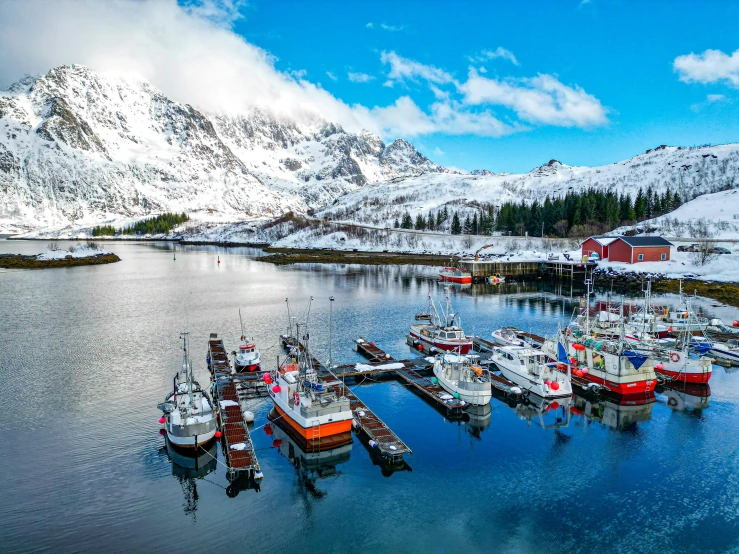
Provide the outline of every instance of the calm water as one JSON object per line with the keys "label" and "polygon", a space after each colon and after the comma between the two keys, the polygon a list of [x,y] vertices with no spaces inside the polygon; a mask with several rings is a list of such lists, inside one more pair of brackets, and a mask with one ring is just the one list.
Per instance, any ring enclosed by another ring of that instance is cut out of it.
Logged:
{"label": "calm water", "polygon": [[[722,551],[739,549],[739,374],[715,367],[709,401],[665,391],[651,404],[624,407],[608,401],[592,407],[579,398],[568,419],[561,409],[541,418],[493,399],[491,415],[474,424],[450,422],[397,382],[368,382],[356,388],[357,393],[414,451],[407,459],[410,469],[385,476],[359,441],[322,461],[306,463],[285,439],[279,449],[262,428],[253,435],[265,477],[258,492],[246,489],[229,498],[224,467],[202,455],[197,469],[183,467],[193,460],[171,460],[159,433],[157,403],[163,399],[180,364],[179,332],[187,324],[192,334],[192,351],[203,383],[206,338],[212,331],[224,336],[229,350],[237,347],[239,306],[269,365],[280,355],[276,339],[286,326],[285,297],[299,313],[314,296],[311,318],[313,344],[320,358],[328,357],[328,296],[334,295],[334,360],[359,361],[350,340],[364,334],[397,358],[412,356],[402,337],[413,314],[425,306],[428,291],[440,293],[433,268],[334,266],[280,268],[247,258],[248,249],[178,248],[176,262],[170,245],[116,243],[111,247],[124,261],[114,265],[37,271],[0,271],[0,368],[2,375],[0,546],[1,551],[163,551],[182,544],[193,550],[365,552],[453,551],[458,552]],[[534,286],[508,286],[503,294],[481,286],[453,294],[466,330],[485,334],[505,323],[540,333],[552,333],[571,303]],[[1,252],[39,252],[44,243],[0,241]],[[270,405],[264,400],[256,409],[258,426],[264,423]]]}

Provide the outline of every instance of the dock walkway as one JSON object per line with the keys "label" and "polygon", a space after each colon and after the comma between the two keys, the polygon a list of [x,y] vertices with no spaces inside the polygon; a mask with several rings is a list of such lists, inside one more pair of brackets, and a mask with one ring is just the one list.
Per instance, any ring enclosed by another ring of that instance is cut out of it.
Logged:
{"label": "dock walkway", "polygon": [[228,468],[228,478],[232,480],[236,479],[240,473],[245,472],[251,477],[259,478],[261,473],[259,464],[248,429],[248,425],[244,418],[236,382],[231,374],[228,356],[222,341],[216,334],[211,334],[208,344],[208,365],[211,375],[213,384],[212,389],[216,412],[220,421],[220,425],[223,436],[222,445]]}

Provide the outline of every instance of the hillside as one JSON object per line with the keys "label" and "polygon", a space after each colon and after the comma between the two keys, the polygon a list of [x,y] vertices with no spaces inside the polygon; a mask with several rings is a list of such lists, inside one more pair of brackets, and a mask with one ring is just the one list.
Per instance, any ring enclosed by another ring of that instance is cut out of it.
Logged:
{"label": "hillside", "polygon": [[592,188],[635,196],[640,188],[646,190],[650,185],[657,194],[668,190],[679,193],[684,202],[698,195],[732,188],[739,183],[739,144],[689,148],[662,146],[621,162],[598,167],[568,166],[554,160],[525,174],[495,174],[479,171],[468,174],[451,174],[429,175],[399,179],[386,183],[375,183],[350,193],[323,210],[318,214],[330,219],[360,222],[378,225],[390,225],[408,209],[413,219],[419,213],[424,215],[445,205],[451,210],[469,212],[480,203],[499,205],[505,202],[542,200],[548,196],[563,196],[569,192],[580,192]]}

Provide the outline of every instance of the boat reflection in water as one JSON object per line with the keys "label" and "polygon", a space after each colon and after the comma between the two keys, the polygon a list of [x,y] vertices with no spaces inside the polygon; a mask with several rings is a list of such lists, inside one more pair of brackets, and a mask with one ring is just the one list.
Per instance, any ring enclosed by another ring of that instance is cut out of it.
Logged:
{"label": "boat reflection in water", "polygon": [[596,397],[575,395],[570,411],[575,415],[580,416],[589,421],[597,421],[613,429],[620,430],[630,430],[635,429],[638,422],[646,421],[650,419],[654,403],[656,399],[654,393],[648,393],[642,398],[629,398],[628,400],[620,399],[616,396],[608,396]]}
{"label": "boat reflection in water", "polygon": [[656,390],[659,394],[659,400],[663,402],[675,411],[692,410],[701,410],[709,407],[711,393],[710,384],[675,382],[658,385]]}
{"label": "boat reflection in water", "polygon": [[180,483],[184,494],[183,511],[195,520],[198,500],[197,481],[215,470],[217,466],[217,442],[211,442],[210,446],[197,448],[197,451],[184,451],[173,447],[165,437],[165,445],[159,451],[161,455],[166,455],[172,463],[172,474]]}
{"label": "boat reflection in water", "polygon": [[490,403],[483,405],[474,405],[467,408],[466,412],[468,416],[468,420],[464,423],[466,431],[470,433],[474,437],[479,439],[482,432],[490,425],[491,421],[492,407]]}
{"label": "boat reflection in water", "polygon": [[312,451],[307,452],[302,449],[300,444],[292,438],[285,428],[285,424],[278,419],[270,424],[273,442],[271,443],[294,467],[298,476],[298,482],[301,488],[308,492],[313,498],[323,498],[327,492],[318,488],[317,483],[320,479],[324,479],[341,475],[338,466],[349,461],[352,447],[352,442],[337,447],[321,450],[316,444]]}
{"label": "boat reflection in water", "polygon": [[545,399],[531,393],[523,402],[517,404],[514,409],[519,418],[526,420],[529,425],[534,424],[538,425],[546,429],[555,429],[561,427],[568,427],[570,418],[570,406],[572,402],[572,397],[567,397],[552,399]]}

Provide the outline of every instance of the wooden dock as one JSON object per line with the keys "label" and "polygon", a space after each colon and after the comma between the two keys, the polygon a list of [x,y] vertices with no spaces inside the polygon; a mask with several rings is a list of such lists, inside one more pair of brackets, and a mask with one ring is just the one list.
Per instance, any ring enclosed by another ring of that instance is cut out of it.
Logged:
{"label": "wooden dock", "polygon": [[248,425],[243,416],[242,407],[237,389],[237,383],[232,375],[227,353],[222,340],[212,333],[208,342],[208,367],[211,373],[213,386],[212,390],[216,412],[219,419],[222,436],[221,442],[228,469],[227,477],[230,481],[238,478],[240,474],[245,473],[250,477],[256,479],[261,479],[262,474],[249,432]]}
{"label": "wooden dock", "polygon": [[584,278],[589,270],[595,267],[594,263],[571,260],[517,260],[513,261],[502,258],[497,258],[493,260],[459,260],[458,265],[468,271],[476,282],[483,282],[490,276],[497,274],[506,277],[535,276],[547,276],[571,279]]}
{"label": "wooden dock", "polygon": [[464,410],[466,403],[454,397],[441,387],[412,369],[397,369],[396,374],[400,379],[412,387],[412,390],[417,393],[434,407],[439,410],[450,419],[458,419],[464,417]]}

